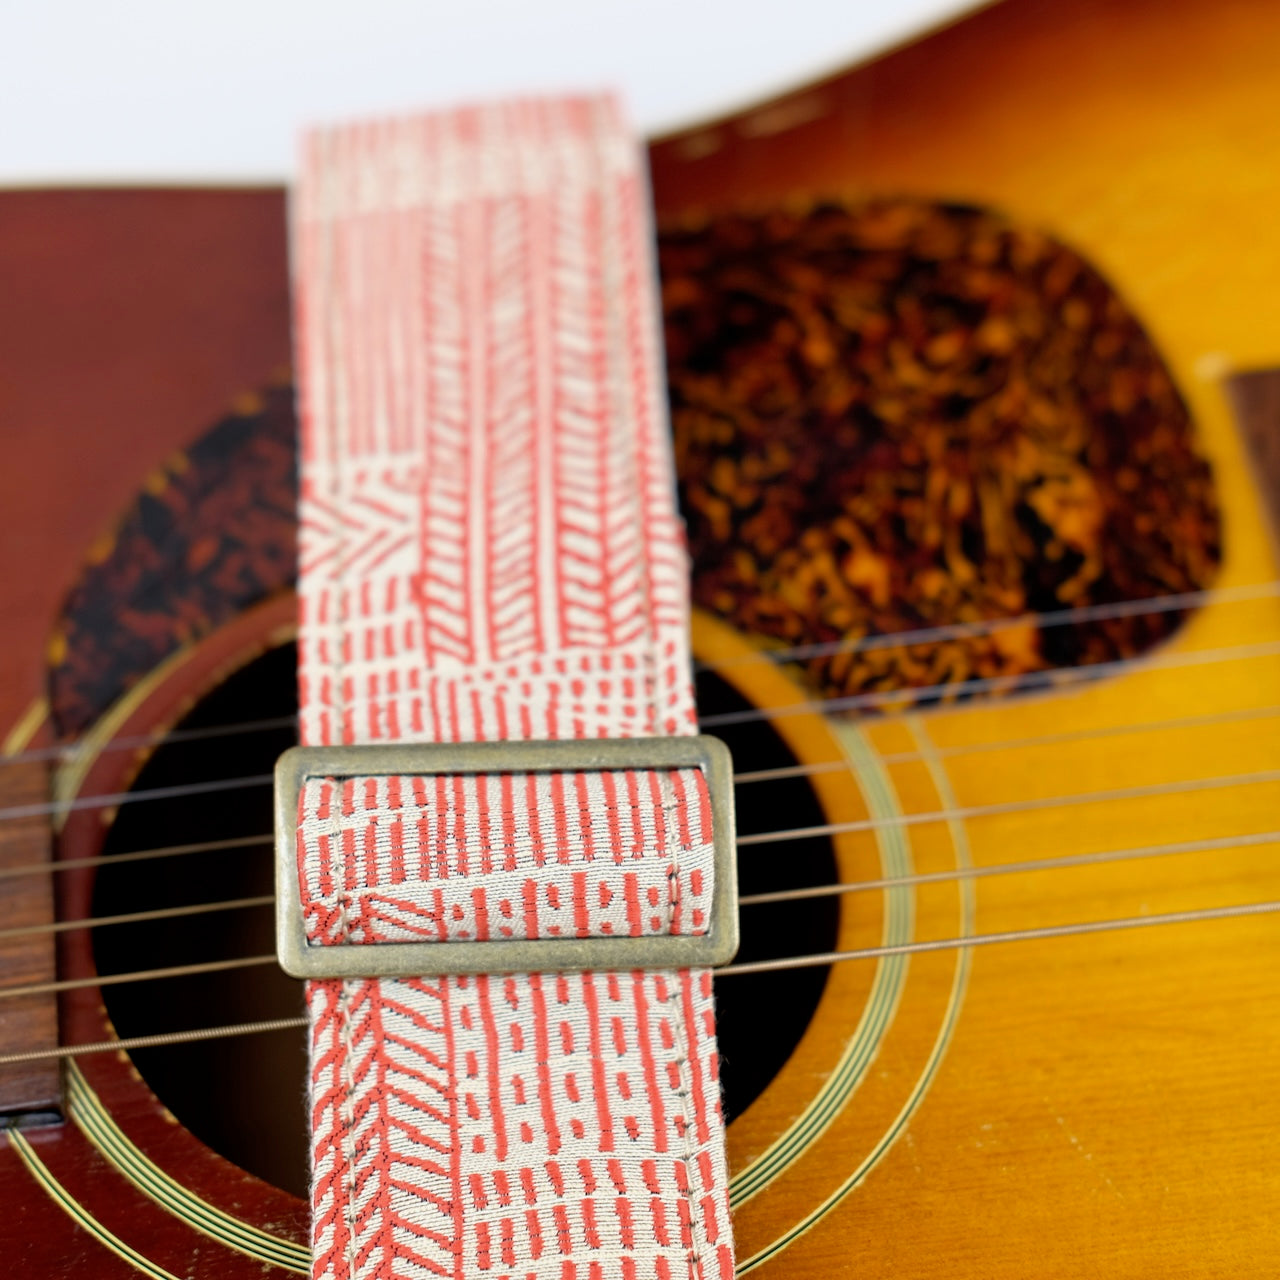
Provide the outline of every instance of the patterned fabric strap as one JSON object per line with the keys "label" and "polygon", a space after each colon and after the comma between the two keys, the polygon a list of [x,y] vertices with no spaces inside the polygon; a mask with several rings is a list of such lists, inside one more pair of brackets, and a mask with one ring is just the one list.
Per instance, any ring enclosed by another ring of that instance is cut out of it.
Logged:
{"label": "patterned fabric strap", "polygon": [[[693,732],[685,564],[660,385],[650,238],[639,153],[608,98],[514,103],[320,132],[309,137],[292,214],[303,437],[300,674],[304,744],[635,736]],[[733,1273],[710,974],[700,970],[310,982],[314,1275],[318,1277],[553,1277],[557,1280],[729,1280]],[[697,770],[488,777],[312,779],[299,800],[299,875],[310,941],[335,946],[406,940],[703,931],[711,893],[705,784]]]}
{"label": "patterned fabric strap", "polygon": [[303,908],[311,945],[366,945],[375,943],[706,934],[714,892],[714,864],[708,784],[699,769],[664,771],[446,777],[313,778],[305,783],[299,801],[298,856]]}

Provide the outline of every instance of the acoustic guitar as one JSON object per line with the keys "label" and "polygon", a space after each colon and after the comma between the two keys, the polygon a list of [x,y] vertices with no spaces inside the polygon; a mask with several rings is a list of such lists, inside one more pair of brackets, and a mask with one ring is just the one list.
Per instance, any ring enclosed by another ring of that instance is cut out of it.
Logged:
{"label": "acoustic guitar", "polygon": [[[1280,11],[1262,1],[1008,0],[850,72],[652,145],[673,427],[693,559],[694,641],[703,724],[735,750],[744,950],[717,980],[739,1272],[763,1276],[1274,1276],[1280,1079],[1280,581],[1268,512],[1280,491],[1279,86]],[[0,380],[8,456],[0,493],[9,600],[0,705],[9,725],[0,766],[0,1113],[0,1242],[15,1274],[178,1277],[307,1274],[301,992],[273,964],[268,772],[294,734],[294,433],[280,191],[9,192],[0,197]]]}

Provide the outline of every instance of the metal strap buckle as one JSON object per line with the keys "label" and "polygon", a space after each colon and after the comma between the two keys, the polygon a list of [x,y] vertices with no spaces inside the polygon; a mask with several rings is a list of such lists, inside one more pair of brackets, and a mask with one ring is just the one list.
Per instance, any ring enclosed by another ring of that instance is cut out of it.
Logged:
{"label": "metal strap buckle", "polygon": [[[280,965],[290,976],[308,979],[361,978],[447,974],[698,968],[728,964],[739,943],[735,826],[730,752],[720,740],[707,736],[657,738],[487,742],[460,744],[411,744],[292,748],[281,756],[275,770],[275,815],[277,950]],[[313,946],[306,939],[296,858],[298,804],[302,786],[309,777],[421,776],[676,769],[696,767],[704,773],[711,802],[715,882],[708,932],[702,935],[532,939]]]}

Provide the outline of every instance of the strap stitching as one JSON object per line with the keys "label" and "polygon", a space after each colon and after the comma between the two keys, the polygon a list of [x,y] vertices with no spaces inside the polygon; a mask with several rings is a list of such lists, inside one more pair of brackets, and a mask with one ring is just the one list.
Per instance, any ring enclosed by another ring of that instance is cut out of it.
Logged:
{"label": "strap stitching", "polygon": [[[344,1082],[343,1097],[343,1122],[343,1178],[346,1193],[343,1214],[347,1227],[346,1262],[349,1276],[357,1276],[357,1260],[355,1208],[357,1185],[357,1160],[354,1099],[356,1090],[353,1068],[356,1054],[352,1032],[350,1007],[353,983],[344,982],[339,983],[338,1008],[344,1050],[341,1067]],[[350,923],[346,915],[346,898],[340,898],[339,908],[342,915],[344,937],[350,933]]]}
{"label": "strap stitching", "polygon": [[[672,932],[677,911],[682,902],[681,859],[693,852],[698,845],[692,838],[686,841],[673,833],[681,808],[691,808],[697,801],[696,797],[680,802],[668,770],[651,770],[657,780],[661,795],[658,808],[663,815],[668,839],[654,851],[669,857],[666,873],[667,897],[665,908],[665,931]],[[359,910],[365,892],[371,901],[377,901],[379,892],[385,892],[384,885],[365,885],[353,895],[348,888],[341,888],[332,899],[340,920],[337,937],[329,945],[353,945],[351,915]],[[362,820],[377,831],[385,831],[394,822],[403,821],[403,802],[395,809],[362,811]],[[337,852],[337,878],[345,885],[353,868],[357,869],[364,855],[358,850]],[[519,842],[489,843],[487,833],[481,832],[477,853],[501,853],[522,850],[525,846]],[[310,918],[313,907],[322,906],[326,895],[314,892],[310,879],[304,875],[302,886],[304,910]],[[626,814],[646,811],[650,808],[642,802],[609,804],[605,802],[599,811]],[[463,880],[483,880],[483,873],[468,873]]]}
{"label": "strap stitching", "polygon": [[[680,1083],[675,1091],[679,1098],[686,1199],[691,1229],[700,1222],[693,1192],[694,1135],[690,1134],[689,1114],[691,1057],[689,1032],[678,990],[668,990],[663,1002],[681,1038],[680,1055],[675,1060]],[[651,556],[643,557],[643,570],[649,589],[645,591],[649,626],[649,641],[644,652],[644,684],[650,706],[649,723],[652,731],[661,731],[664,702],[679,684],[678,674],[663,669],[669,656],[658,648]],[[342,637],[349,618],[347,603],[347,567],[343,563],[336,578],[335,616],[327,624],[335,648],[331,658],[335,678],[330,703],[334,719],[333,734],[337,741],[346,740],[346,665]],[[648,488],[653,457],[642,413],[630,415],[638,418],[636,437],[637,460],[641,466],[641,484],[635,509],[644,529],[643,542],[652,545],[654,519]],[[340,984],[341,1034],[347,1051],[344,1072],[349,1079],[344,1101],[349,1110],[355,1087],[349,1066],[354,1056],[349,1010],[353,984]],[[354,1149],[353,1126],[347,1126],[347,1136],[353,1146],[347,1153],[348,1199],[346,1216],[349,1229],[348,1264],[355,1272],[354,1191]],[[622,182],[606,183],[603,193],[615,239],[627,240],[618,228],[616,203]],[[697,1250],[695,1230],[687,1256],[692,1271],[701,1275],[701,1259]],[[672,883],[669,873],[668,926],[674,917],[679,883]],[[622,334],[616,329],[612,332],[614,353],[627,363]],[[351,541],[344,527],[340,540],[342,554],[348,550]],[[351,932],[349,918],[344,918],[344,938]],[[345,914],[349,900],[342,898],[342,909]]]}
{"label": "strap stitching", "polygon": [[[681,1087],[676,1091],[680,1101],[680,1121],[685,1179],[684,1198],[688,1206],[691,1235],[688,1256],[692,1271],[701,1272],[696,1246],[699,1217],[693,1194],[693,1154],[690,1143],[688,1070],[689,1066],[689,1034],[680,1004],[670,1005],[675,993],[669,990],[665,1004],[669,1005],[673,1024],[681,1038],[683,1052],[677,1063]],[[661,732],[662,704],[673,691],[664,678],[664,656],[660,650],[651,554],[641,559],[645,585],[643,592],[647,615],[646,674],[645,684],[649,699],[650,732]],[[641,420],[633,423],[633,457],[638,465],[640,480],[634,509],[641,524],[642,538],[646,551],[652,551],[653,513],[648,509],[649,487],[654,459],[650,456],[648,424]],[[616,178],[603,184],[602,201],[613,232],[615,248],[629,248],[630,240],[618,225],[619,213],[618,202],[626,200],[622,179]],[[618,349],[625,341],[616,324],[610,332],[615,371],[619,358],[625,364],[627,351]],[[605,262],[616,280],[619,273],[616,253]],[[674,895],[669,891],[669,927],[674,915]],[[659,786],[669,788],[669,779],[663,774]],[[621,381],[616,375],[613,382],[615,389]],[[671,672],[671,683],[679,679]]]}

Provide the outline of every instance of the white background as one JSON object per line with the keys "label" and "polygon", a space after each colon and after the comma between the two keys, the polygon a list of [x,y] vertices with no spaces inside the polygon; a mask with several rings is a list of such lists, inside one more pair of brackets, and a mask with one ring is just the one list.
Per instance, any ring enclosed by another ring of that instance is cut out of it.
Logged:
{"label": "white background", "polygon": [[91,181],[280,180],[292,170],[293,141],[302,122],[527,90],[621,88],[636,123],[646,132],[664,131],[745,104],[886,48],[973,5],[973,0],[462,0],[115,0],[0,0],[0,184]]}

